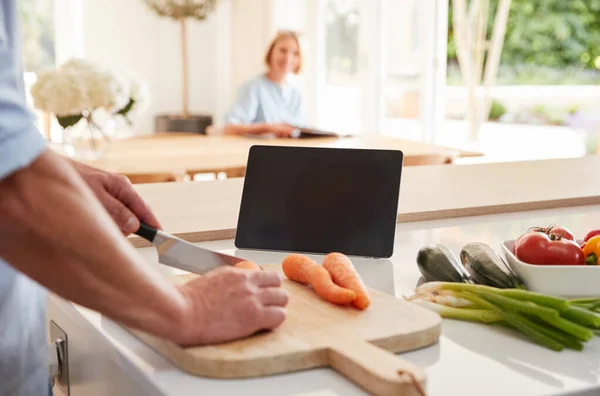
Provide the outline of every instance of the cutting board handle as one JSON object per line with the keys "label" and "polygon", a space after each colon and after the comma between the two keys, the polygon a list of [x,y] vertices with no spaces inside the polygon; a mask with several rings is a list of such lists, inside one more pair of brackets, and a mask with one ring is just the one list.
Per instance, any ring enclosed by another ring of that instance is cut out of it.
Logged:
{"label": "cutting board handle", "polygon": [[393,353],[362,340],[356,340],[356,342],[346,342],[331,347],[328,351],[329,365],[333,368],[371,393],[380,396],[396,395],[417,396],[426,396],[425,390],[426,375],[423,369],[407,361],[400,358]]}

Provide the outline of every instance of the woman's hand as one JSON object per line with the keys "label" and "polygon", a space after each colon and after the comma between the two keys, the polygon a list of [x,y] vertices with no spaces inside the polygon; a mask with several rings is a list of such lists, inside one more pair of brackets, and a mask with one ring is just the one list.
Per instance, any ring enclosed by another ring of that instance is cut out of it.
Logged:
{"label": "woman's hand", "polygon": [[266,135],[270,134],[280,138],[290,138],[296,129],[296,127],[283,123],[275,123],[271,124],[263,123],[257,123],[253,124],[242,125],[232,124],[225,125],[223,130],[225,135]]}
{"label": "woman's hand", "polygon": [[283,123],[279,123],[275,124],[266,124],[267,129],[268,133],[272,133],[281,138],[287,138],[292,137],[292,133],[296,130],[296,127]]}

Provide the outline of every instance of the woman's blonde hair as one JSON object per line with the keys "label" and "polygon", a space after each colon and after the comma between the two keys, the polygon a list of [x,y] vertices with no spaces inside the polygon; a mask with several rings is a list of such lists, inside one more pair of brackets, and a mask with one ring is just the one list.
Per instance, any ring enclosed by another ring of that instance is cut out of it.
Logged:
{"label": "woman's blonde hair", "polygon": [[271,59],[272,54],[275,47],[279,40],[286,38],[292,38],[296,43],[298,47],[299,51],[299,60],[298,67],[294,71],[295,75],[299,73],[302,67],[303,61],[303,56],[299,36],[296,32],[286,30],[284,31],[279,31],[270,44],[266,53],[265,58],[265,63],[267,67],[270,67]]}

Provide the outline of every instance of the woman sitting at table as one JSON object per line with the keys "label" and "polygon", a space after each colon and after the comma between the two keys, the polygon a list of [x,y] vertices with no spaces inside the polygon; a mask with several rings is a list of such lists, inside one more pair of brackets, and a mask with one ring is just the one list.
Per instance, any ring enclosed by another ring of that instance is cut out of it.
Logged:
{"label": "woman sitting at table", "polygon": [[265,61],[268,71],[244,84],[240,90],[238,98],[226,115],[223,133],[235,135],[248,135],[270,134],[280,137],[290,137],[296,132],[296,127],[304,125],[303,102],[302,93],[287,80],[290,73],[298,74],[302,64],[302,55],[298,37],[294,32],[287,31],[278,33],[271,43],[265,57]]}

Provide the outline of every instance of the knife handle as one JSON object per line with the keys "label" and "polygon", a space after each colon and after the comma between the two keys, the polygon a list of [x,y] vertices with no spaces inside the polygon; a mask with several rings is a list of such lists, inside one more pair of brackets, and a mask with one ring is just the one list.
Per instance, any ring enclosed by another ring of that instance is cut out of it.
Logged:
{"label": "knife handle", "polygon": [[157,231],[156,229],[146,224],[140,222],[140,226],[139,229],[134,233],[141,237],[149,241],[149,242],[153,242],[155,237],[156,237]]}

